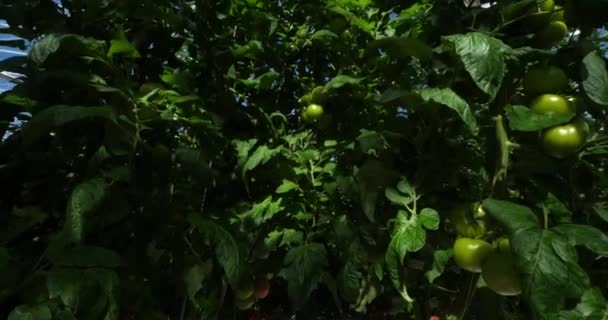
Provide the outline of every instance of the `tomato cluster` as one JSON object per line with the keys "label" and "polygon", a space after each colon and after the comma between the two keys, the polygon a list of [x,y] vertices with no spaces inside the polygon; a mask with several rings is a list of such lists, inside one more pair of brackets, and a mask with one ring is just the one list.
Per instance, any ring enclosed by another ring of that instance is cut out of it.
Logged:
{"label": "tomato cluster", "polygon": [[261,275],[254,279],[252,278],[246,277],[239,283],[237,287],[234,291],[235,302],[235,306],[240,310],[247,310],[252,308],[255,303],[257,299],[263,299],[267,297],[270,291],[270,284],[269,280],[265,275]]}
{"label": "tomato cluster", "polygon": [[530,33],[534,33],[533,41],[535,46],[542,48],[549,48],[561,42],[567,33],[568,28],[565,22],[564,8],[555,4],[553,0],[535,1],[537,0],[523,0],[507,6],[503,9],[503,16],[506,20],[515,21],[521,19],[523,23],[523,28]]}
{"label": "tomato cluster", "polygon": [[458,205],[452,212],[451,221],[459,237],[455,241],[453,247],[453,258],[457,265],[463,269],[475,273],[480,273],[488,288],[501,295],[509,296],[521,293],[521,282],[511,252],[509,239],[505,237],[498,238],[493,245],[481,238],[487,236],[486,231],[485,212],[479,203]]}
{"label": "tomato cluster", "polygon": [[[568,88],[568,81],[564,72],[559,68],[552,66],[535,66],[530,69],[524,78],[523,82],[524,90],[529,96],[537,95],[532,101],[530,105],[530,109],[535,112],[541,114],[574,114],[577,112],[578,98],[571,96],[563,96],[558,94]],[[543,150],[548,154],[556,158],[565,158],[575,154],[586,141],[589,131],[589,126],[582,118],[577,117],[574,121],[546,129],[540,136],[540,143]]]}

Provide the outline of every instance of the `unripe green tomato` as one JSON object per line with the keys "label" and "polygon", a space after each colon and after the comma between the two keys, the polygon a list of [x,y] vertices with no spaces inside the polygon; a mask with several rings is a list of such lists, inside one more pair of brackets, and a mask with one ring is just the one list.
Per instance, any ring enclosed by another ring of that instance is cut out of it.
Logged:
{"label": "unripe green tomato", "polygon": [[[482,207],[478,204],[472,204],[468,203],[466,204],[462,204],[453,209],[450,218],[453,225],[458,235],[468,238],[478,238],[484,236],[487,230],[485,221],[483,218],[484,213]],[[480,210],[483,214],[479,214]]]}
{"label": "unripe green tomato", "polygon": [[541,136],[541,146],[546,153],[556,158],[562,159],[574,155],[585,142],[586,140],[586,135],[583,128],[576,124],[572,123],[553,127],[544,131]]}
{"label": "unripe green tomato", "polygon": [[548,48],[560,43],[567,33],[567,25],[562,21],[551,21],[540,30],[535,36],[534,40],[536,45],[541,48]]}
{"label": "unripe green tomato", "polygon": [[241,300],[237,298],[235,301],[235,304],[238,309],[243,311],[246,310],[250,309],[255,303],[256,299],[255,295],[252,294],[251,296]]}
{"label": "unripe green tomato", "polygon": [[491,253],[486,259],[482,267],[482,277],[487,286],[499,295],[510,296],[519,295],[522,291],[520,277],[514,263],[512,255],[509,253]]}
{"label": "unripe green tomato", "polygon": [[302,116],[305,121],[312,122],[316,121],[321,118],[324,112],[324,110],[322,106],[317,104],[312,103],[314,104],[310,104],[305,108]]}
{"label": "unripe green tomato", "polygon": [[524,92],[529,95],[537,95],[547,93],[558,93],[564,90],[569,86],[567,77],[563,70],[557,67],[551,66],[535,66],[530,68],[524,77],[523,84]]}
{"label": "unripe green tomato", "polygon": [[483,240],[467,238],[458,238],[455,242],[453,248],[454,253],[453,257],[457,265],[463,269],[471,272],[478,273],[482,271],[482,265],[486,257],[493,252],[493,247],[487,242]]}
{"label": "unripe green tomato", "polygon": [[562,6],[558,5],[555,5],[554,9],[554,13],[551,16],[551,21],[565,21],[565,10]]}
{"label": "unripe green tomato", "polygon": [[538,29],[542,27],[546,24],[551,21],[552,14],[551,11],[553,11],[555,7],[555,4],[553,0],[545,0],[537,6],[533,6],[528,12],[533,15],[526,18],[525,21],[526,26],[530,32],[536,31]]}
{"label": "unripe green tomato", "polygon": [[554,94],[543,94],[534,99],[530,105],[530,109],[535,112],[541,114],[547,114],[552,113],[557,114],[561,114],[576,113],[574,106],[561,96]]}

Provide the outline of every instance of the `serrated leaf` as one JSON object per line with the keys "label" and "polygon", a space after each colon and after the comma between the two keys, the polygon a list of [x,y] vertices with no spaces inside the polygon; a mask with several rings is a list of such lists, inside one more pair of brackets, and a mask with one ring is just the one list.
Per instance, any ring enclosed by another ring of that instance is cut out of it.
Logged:
{"label": "serrated leaf", "polygon": [[101,178],[93,178],[76,186],[69,198],[67,206],[66,219],[63,231],[68,240],[76,242],[81,242],[89,228],[92,221],[89,221],[91,215],[100,205],[105,198],[107,190],[109,186],[108,182]]}
{"label": "serrated leaf", "polygon": [[389,146],[388,142],[383,135],[375,131],[371,131],[364,129],[360,129],[360,135],[356,139],[359,144],[360,149],[363,153],[377,156],[379,151],[386,150]]}
{"label": "serrated leaf", "polygon": [[45,302],[40,304],[30,305],[21,305],[15,308],[9,315],[7,320],[53,320],[51,311],[49,307]]}
{"label": "serrated leaf", "polygon": [[359,296],[359,292],[361,288],[364,275],[361,269],[366,267],[367,259],[368,259],[367,254],[359,241],[356,241],[351,243],[346,256],[346,261],[342,269],[339,274],[338,279],[339,288],[341,296],[348,302],[352,304],[356,303]]}
{"label": "serrated leaf", "polygon": [[332,7],[334,8],[329,8],[329,10],[341,15],[348,21],[353,25],[365,32],[371,35],[371,34],[375,27],[375,23],[367,21],[357,16],[353,13],[347,10],[340,7]]}
{"label": "serrated leaf", "polygon": [[274,81],[280,77],[280,74],[274,71],[269,71],[253,79],[249,79],[239,80],[246,86],[254,88],[258,90],[267,90],[272,88]]}
{"label": "serrated leaf", "polygon": [[445,250],[435,250],[433,254],[434,259],[431,269],[425,272],[425,276],[429,283],[433,283],[435,279],[436,279],[443,274],[446,265],[454,253],[452,249],[447,249]]}
{"label": "serrated leaf", "polygon": [[288,285],[288,292],[289,298],[293,305],[298,307],[307,302],[310,295],[316,288],[321,279],[323,272],[328,265],[325,248],[322,244],[316,243],[309,243],[290,249],[287,253],[284,259],[284,263],[285,267],[284,272]]}
{"label": "serrated leaf", "polygon": [[272,149],[265,145],[261,145],[248,158],[242,168],[242,176],[245,181],[246,172],[253,170],[258,166],[266,163],[276,156],[279,155],[282,150],[281,146]]}
{"label": "serrated leaf", "polygon": [[454,47],[455,52],[461,59],[465,68],[479,88],[493,99],[496,95],[502,84],[506,71],[505,52],[512,49],[501,41],[485,34],[477,32],[472,32],[465,34],[460,34],[443,37],[443,40],[451,43]]}
{"label": "serrated leaf", "polygon": [[133,58],[140,58],[141,56],[136,47],[130,42],[122,32],[118,37],[110,41],[110,46],[108,50],[107,56],[111,58],[115,55],[124,55]]}
{"label": "serrated leaf", "polygon": [[550,229],[567,237],[569,242],[573,246],[584,246],[588,249],[599,255],[608,256],[608,236],[598,229],[590,225],[568,224],[562,224]]}
{"label": "serrated leaf", "polygon": [[568,298],[579,298],[590,286],[590,282],[586,272],[578,265],[576,249],[568,242],[566,237],[551,230],[545,230],[535,226],[519,228],[511,236],[511,247],[516,257],[517,267],[523,277],[524,296],[530,305],[534,315],[539,319],[554,319],[553,315],[561,309]]}
{"label": "serrated leaf", "polygon": [[385,37],[387,38],[378,39],[371,42],[369,46],[369,50],[384,49],[388,54],[397,58],[403,59],[411,57],[415,57],[423,59],[429,59],[432,55],[432,48],[420,39],[404,37]]}
{"label": "serrated leaf", "polygon": [[608,73],[605,61],[596,51],[591,51],[583,60],[581,72],[582,85],[590,99],[599,104],[604,106],[608,106]]}
{"label": "serrated leaf", "polygon": [[47,133],[53,128],[62,126],[72,122],[93,118],[100,118],[115,121],[115,117],[113,109],[109,107],[89,107],[75,106],[57,105],[45,109],[38,113],[34,114],[33,118],[26,124],[24,135],[24,143],[28,144],[32,143],[42,136]]}
{"label": "serrated leaf", "polygon": [[219,263],[223,268],[229,283],[232,287],[236,287],[238,283],[241,270],[243,266],[242,255],[239,247],[236,241],[230,232],[220,225],[210,220],[204,219],[198,215],[193,213],[189,217],[190,224],[195,227],[200,233],[209,237],[215,247],[215,254]]}
{"label": "serrated leaf", "polygon": [[264,52],[264,49],[261,42],[256,40],[250,40],[247,44],[243,45],[235,45],[233,49],[232,48],[232,53],[235,57],[239,58],[243,57],[253,59],[260,54]]}
{"label": "serrated leaf", "polygon": [[440,219],[439,215],[437,211],[431,208],[423,208],[418,215],[418,218],[422,226],[429,230],[438,230],[440,221]]}
{"label": "serrated leaf", "polygon": [[82,57],[86,55],[97,55],[101,56],[105,52],[104,47],[104,43],[101,41],[72,34],[49,34],[35,44],[30,51],[29,56],[32,61],[39,65],[43,64],[51,57],[57,54],[61,54],[61,58],[65,59],[67,54],[68,57]]}
{"label": "serrated leaf", "polygon": [[404,269],[403,262],[407,252],[415,252],[421,249],[426,241],[426,232],[415,214],[408,219],[404,211],[399,211],[397,215],[391,235],[391,239],[385,255],[386,266],[391,280],[395,288],[406,301],[410,302],[414,301],[409,295],[403,279],[402,273]]}
{"label": "serrated leaf", "polygon": [[575,113],[561,114],[554,113],[546,114],[540,114],[535,112],[524,106],[514,105],[510,105],[506,107],[507,114],[506,115],[509,121],[511,129],[518,131],[531,132],[536,131],[566,123],[573,119],[576,115]]}
{"label": "serrated leaf", "polygon": [[259,203],[255,203],[251,210],[240,216],[243,218],[251,218],[257,226],[258,225],[270,219],[276,214],[282,211],[285,207],[281,206],[282,198],[273,201],[272,196],[268,196],[266,199]]}
{"label": "serrated leaf", "polygon": [[501,200],[489,199],[483,200],[483,206],[490,215],[504,226],[511,232],[513,232],[519,229],[535,227],[539,227],[539,221],[530,208],[510,202]]}
{"label": "serrated leaf", "polygon": [[469,127],[470,131],[474,133],[478,131],[478,126],[475,118],[467,102],[464,100],[457,94],[449,88],[426,88],[418,91],[418,93],[423,100],[427,102],[431,101],[447,107],[453,110],[458,114],[465,124]]}
{"label": "serrated leaf", "polygon": [[276,193],[281,194],[286,193],[292,190],[297,189],[299,188],[297,184],[289,180],[285,179],[284,178],[280,186],[279,185],[275,191]]}
{"label": "serrated leaf", "polygon": [[250,152],[257,142],[259,140],[255,139],[251,139],[249,140],[235,140],[234,139],[233,144],[237,152],[238,162],[239,166],[243,167],[248,158]]}
{"label": "serrated leaf", "polygon": [[546,197],[543,201],[541,205],[544,209],[548,210],[552,217],[554,217],[555,221],[560,224],[563,223],[570,223],[572,219],[572,212],[553,194],[549,192]]}

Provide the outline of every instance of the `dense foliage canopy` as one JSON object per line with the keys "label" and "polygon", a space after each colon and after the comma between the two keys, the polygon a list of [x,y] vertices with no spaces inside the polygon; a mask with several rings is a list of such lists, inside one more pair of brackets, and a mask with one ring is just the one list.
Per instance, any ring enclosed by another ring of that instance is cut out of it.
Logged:
{"label": "dense foliage canopy", "polygon": [[242,319],[374,319],[529,319],[572,320],[608,319],[608,137],[607,0],[401,1],[377,0],[0,0],[0,17],[9,25],[2,32],[19,37],[0,41],[3,47],[31,47],[28,55],[1,60],[0,70],[21,74],[14,87],[0,96],[0,317],[11,320]]}

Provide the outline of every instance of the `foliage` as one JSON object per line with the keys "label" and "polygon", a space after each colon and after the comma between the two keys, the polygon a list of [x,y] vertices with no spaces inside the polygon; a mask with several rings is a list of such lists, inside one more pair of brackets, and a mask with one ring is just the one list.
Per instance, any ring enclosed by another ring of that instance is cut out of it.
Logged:
{"label": "foliage", "polygon": [[[0,95],[0,176],[3,183],[0,205],[0,317],[11,319],[239,319],[261,314],[269,319],[407,318],[488,319],[606,319],[608,231],[608,121],[608,72],[606,64],[607,1],[554,1],[559,5],[548,9],[534,1],[438,1],[322,0],[303,1],[75,0],[8,0],[0,2],[0,18],[8,23],[3,31],[21,40],[0,40],[3,46],[23,47],[31,42],[30,55],[0,61],[0,69],[24,75],[12,89]],[[478,274],[468,273],[454,264],[452,246],[458,236],[449,213],[463,205],[482,202],[489,221],[479,237],[490,243],[507,234],[523,292],[520,296],[502,297],[487,289]],[[536,97],[523,88],[543,75],[525,76],[540,66],[569,78],[554,94],[577,97],[576,114],[538,113],[528,107]],[[561,159],[550,156],[538,143],[544,130],[576,122],[585,133],[584,144]],[[270,294],[245,312],[237,293],[262,275],[270,279]],[[551,19],[568,24],[567,36],[558,41],[537,43],[540,31]],[[312,119],[305,119],[304,109],[313,104],[321,107]],[[497,303],[491,311],[484,307],[488,300]]]}

